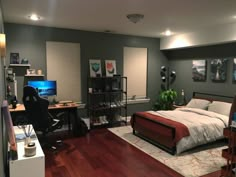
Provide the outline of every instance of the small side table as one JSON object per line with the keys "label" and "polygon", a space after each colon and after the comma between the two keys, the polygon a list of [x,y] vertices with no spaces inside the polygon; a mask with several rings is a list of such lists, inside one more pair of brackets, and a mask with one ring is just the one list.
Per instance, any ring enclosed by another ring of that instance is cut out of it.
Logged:
{"label": "small side table", "polygon": [[[36,155],[31,157],[26,157],[25,155],[24,146],[24,140],[17,140],[17,147],[18,159],[15,160],[9,159],[9,169],[10,177],[45,177],[45,156],[38,139],[37,137],[33,138],[32,137],[32,142],[34,142],[36,146]],[[20,135],[24,134],[23,130],[16,126],[14,126],[14,131],[15,135]],[[33,133],[35,133],[34,130]]]}

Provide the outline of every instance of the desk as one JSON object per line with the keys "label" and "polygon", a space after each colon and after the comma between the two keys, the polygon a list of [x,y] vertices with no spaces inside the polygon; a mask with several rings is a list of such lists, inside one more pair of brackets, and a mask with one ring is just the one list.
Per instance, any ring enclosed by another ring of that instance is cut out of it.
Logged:
{"label": "desk", "polygon": [[[61,104],[49,105],[48,109],[50,113],[61,112],[67,112],[68,116],[68,130],[71,131],[71,115],[73,115],[74,119],[75,122],[77,118],[77,108],[81,105],[79,105],[75,103],[69,103],[67,104]],[[25,112],[25,108],[23,104],[18,104],[20,105],[17,105],[16,109],[11,109],[11,108],[9,109],[12,115],[13,119],[14,119],[14,116],[18,114],[23,113]],[[12,121],[14,122],[14,120]]]}
{"label": "desk", "polygon": [[[36,155],[31,157],[26,157],[24,154],[24,140],[17,140],[17,147],[18,159],[16,160],[9,160],[9,169],[10,177],[45,177],[45,156],[43,152],[37,137],[30,140],[35,143],[36,147]],[[23,130],[18,128],[17,126],[14,126],[14,131],[15,135],[19,134],[23,134]]]}

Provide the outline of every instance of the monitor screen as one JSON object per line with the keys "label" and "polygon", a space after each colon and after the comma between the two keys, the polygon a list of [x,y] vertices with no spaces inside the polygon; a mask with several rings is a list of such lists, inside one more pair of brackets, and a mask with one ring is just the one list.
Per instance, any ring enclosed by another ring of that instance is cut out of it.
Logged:
{"label": "monitor screen", "polygon": [[53,96],[57,95],[57,86],[56,81],[50,80],[45,80],[43,81],[28,81],[28,85],[34,87],[38,92],[39,96]]}

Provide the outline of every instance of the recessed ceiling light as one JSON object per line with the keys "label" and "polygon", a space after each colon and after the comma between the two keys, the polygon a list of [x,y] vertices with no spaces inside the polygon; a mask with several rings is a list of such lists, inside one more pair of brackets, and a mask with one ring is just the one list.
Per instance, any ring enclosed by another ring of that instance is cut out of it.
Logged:
{"label": "recessed ceiling light", "polygon": [[162,35],[169,36],[173,34],[174,33],[169,30],[164,31],[166,32],[161,33]]}
{"label": "recessed ceiling light", "polygon": [[40,17],[38,15],[34,14],[33,14],[29,16],[30,20],[36,21],[40,20]]}
{"label": "recessed ceiling light", "polygon": [[234,15],[233,18],[236,19],[236,15]]}
{"label": "recessed ceiling light", "polygon": [[165,33],[166,36],[170,36],[171,35],[171,31],[170,30],[166,30]]}

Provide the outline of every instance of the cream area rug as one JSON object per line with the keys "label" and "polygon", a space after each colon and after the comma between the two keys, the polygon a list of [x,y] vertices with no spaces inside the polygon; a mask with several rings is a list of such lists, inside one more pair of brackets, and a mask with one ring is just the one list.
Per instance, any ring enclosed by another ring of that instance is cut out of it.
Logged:
{"label": "cream area rug", "polygon": [[221,157],[222,151],[227,146],[222,146],[220,147],[207,149],[199,151],[192,151],[178,155],[172,155],[164,151],[142,139],[132,134],[132,130],[131,126],[125,126],[123,127],[109,128],[109,132],[110,131],[134,146],[146,153],[160,162],[171,168],[186,177],[197,177],[213,172],[220,170],[222,166],[226,164],[226,160]]}

